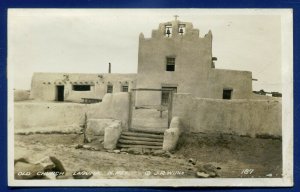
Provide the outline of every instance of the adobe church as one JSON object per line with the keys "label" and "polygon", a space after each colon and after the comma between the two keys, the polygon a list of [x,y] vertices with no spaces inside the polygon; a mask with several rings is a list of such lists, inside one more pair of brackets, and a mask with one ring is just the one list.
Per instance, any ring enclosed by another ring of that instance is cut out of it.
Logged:
{"label": "adobe church", "polygon": [[101,100],[106,93],[127,92],[135,88],[158,89],[162,89],[162,91],[136,92],[136,105],[166,105],[170,92],[165,90],[172,90],[179,93],[190,93],[196,97],[219,99],[251,99],[255,97],[252,91],[252,73],[248,71],[238,71],[232,70],[216,69],[214,62],[217,58],[212,55],[212,43],[213,37],[210,30],[204,37],[199,37],[199,30],[194,28],[191,22],[180,22],[175,16],[175,20],[160,24],[158,29],[152,31],[151,38],[145,38],[142,32],[139,37],[138,64],[138,70],[137,74],[120,74],[110,73],[110,65],[109,72],[104,74],[84,74],[62,73],[34,73],[32,80],[30,97],[36,100],[59,101],[81,102],[83,98],[88,98]]}

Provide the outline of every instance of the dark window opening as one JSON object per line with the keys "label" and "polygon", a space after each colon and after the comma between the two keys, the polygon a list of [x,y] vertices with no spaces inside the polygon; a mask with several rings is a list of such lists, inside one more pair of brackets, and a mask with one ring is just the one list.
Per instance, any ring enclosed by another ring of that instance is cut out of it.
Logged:
{"label": "dark window opening", "polygon": [[230,89],[224,89],[223,92],[223,99],[227,99],[230,100],[232,96],[232,90]]}
{"label": "dark window opening", "polygon": [[167,58],[166,71],[175,71],[175,58]]}
{"label": "dark window opening", "polygon": [[73,90],[76,91],[90,91],[91,90],[91,86],[89,85],[73,85]]}
{"label": "dark window opening", "polygon": [[61,86],[56,86],[56,101],[64,101],[64,86],[63,85]]}
{"label": "dark window opening", "polygon": [[171,91],[174,93],[178,92],[177,91],[177,87],[162,87],[161,103],[161,105],[167,106],[169,102]]}
{"label": "dark window opening", "polygon": [[129,86],[126,85],[122,86],[122,92],[128,92],[128,87]]}
{"label": "dark window opening", "polygon": [[112,93],[113,91],[113,85],[107,85],[107,93]]}

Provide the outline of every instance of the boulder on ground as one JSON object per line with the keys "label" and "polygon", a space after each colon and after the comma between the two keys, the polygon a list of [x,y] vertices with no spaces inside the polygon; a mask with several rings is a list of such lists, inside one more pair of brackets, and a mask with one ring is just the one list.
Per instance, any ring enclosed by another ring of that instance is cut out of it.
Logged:
{"label": "boulder on ground", "polygon": [[51,157],[46,157],[34,163],[35,164],[39,164],[43,166],[45,172],[46,171],[50,171],[55,168],[55,165],[50,158]]}
{"label": "boulder on ground", "polygon": [[56,157],[52,156],[48,156],[36,162],[35,164],[40,164],[44,167],[44,171],[53,171],[60,172],[61,175],[64,175],[66,171],[63,165],[60,160],[59,161]]}
{"label": "boulder on ground", "polygon": [[15,179],[38,179],[43,178],[43,175],[39,175],[38,173],[42,173],[44,171],[44,167],[40,164],[35,164],[23,162],[17,162],[14,167],[14,171]]}
{"label": "boulder on ground", "polygon": [[196,160],[193,158],[191,158],[187,161],[190,163],[194,165],[196,165]]}
{"label": "boulder on ground", "polygon": [[29,163],[29,162],[28,158],[22,157],[20,158],[18,158],[14,160],[14,165],[18,162]]}
{"label": "boulder on ground", "polygon": [[152,154],[155,156],[163,156],[166,152],[167,151],[161,150],[154,150]]}
{"label": "boulder on ground", "polygon": [[62,173],[62,172],[66,173],[66,171],[63,165],[60,160],[59,160],[55,157],[53,156],[51,156],[49,157],[54,164],[55,164],[55,169],[54,167],[53,171],[57,171]]}
{"label": "boulder on ground", "polygon": [[218,172],[218,169],[222,169],[218,167],[213,166],[215,165],[207,164],[203,164],[205,165],[201,165],[197,167],[199,172],[203,172],[209,175],[209,177],[218,177],[220,176]]}
{"label": "boulder on ground", "polygon": [[[29,162],[26,158],[20,158],[15,160],[14,172],[16,180],[17,179],[55,179],[56,176],[61,175],[59,176],[65,175],[66,171],[61,162],[55,157],[51,156],[48,156],[38,161],[33,163]],[[54,173],[51,175],[52,171]],[[44,174],[47,173],[47,175]]]}
{"label": "boulder on ground", "polygon": [[196,171],[196,177],[201,178],[209,178],[210,176],[210,175],[205,173],[205,172],[198,171],[197,173]]}

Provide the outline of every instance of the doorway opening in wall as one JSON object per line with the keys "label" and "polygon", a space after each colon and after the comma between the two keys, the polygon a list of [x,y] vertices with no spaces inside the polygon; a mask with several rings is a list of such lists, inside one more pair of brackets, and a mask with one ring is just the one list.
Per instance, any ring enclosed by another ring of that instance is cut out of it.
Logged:
{"label": "doorway opening in wall", "polygon": [[170,97],[170,95],[172,92],[175,93],[177,92],[177,87],[162,87],[161,98],[161,105],[164,106],[168,106]]}
{"label": "doorway opening in wall", "polygon": [[223,89],[223,99],[225,99],[230,100],[232,97],[232,89]]}
{"label": "doorway opening in wall", "polygon": [[[147,88],[142,88],[132,89],[129,93],[130,97],[129,118],[128,126],[130,131],[146,132],[162,134],[169,127],[171,120],[172,116],[172,112],[173,90],[178,88],[172,87],[174,89],[170,89],[170,87],[166,87],[165,89]],[[164,97],[170,97],[165,99],[168,104],[164,106],[161,103],[160,98],[164,91]],[[143,98],[145,97],[154,99],[153,103],[143,103]],[[169,91],[169,94],[165,93]]]}
{"label": "doorway opening in wall", "polygon": [[64,85],[59,85],[57,86],[56,87],[56,101],[60,101],[60,102],[64,101]]}

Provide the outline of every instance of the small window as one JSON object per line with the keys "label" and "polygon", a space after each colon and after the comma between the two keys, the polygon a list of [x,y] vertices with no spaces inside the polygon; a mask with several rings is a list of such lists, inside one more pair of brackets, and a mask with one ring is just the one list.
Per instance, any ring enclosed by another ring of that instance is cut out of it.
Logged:
{"label": "small window", "polygon": [[166,71],[175,71],[175,58],[167,58]]}
{"label": "small window", "polygon": [[224,89],[223,92],[223,99],[228,99],[229,101],[232,97],[232,89]]}
{"label": "small window", "polygon": [[91,85],[73,85],[72,90],[77,91],[90,91],[91,89]]}
{"label": "small window", "polygon": [[128,85],[124,85],[123,87],[122,85],[122,92],[128,92]]}
{"label": "small window", "polygon": [[113,93],[113,85],[107,85],[107,93]]}

